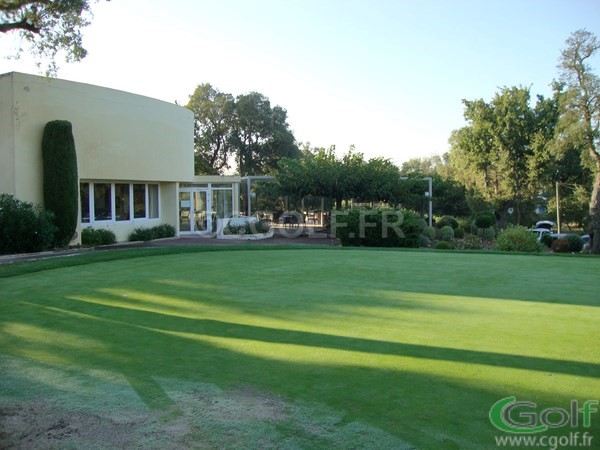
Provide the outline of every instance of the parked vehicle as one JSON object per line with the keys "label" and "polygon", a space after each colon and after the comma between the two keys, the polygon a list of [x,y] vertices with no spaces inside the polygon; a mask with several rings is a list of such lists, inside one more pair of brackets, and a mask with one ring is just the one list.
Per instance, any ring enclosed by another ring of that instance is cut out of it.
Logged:
{"label": "parked vehicle", "polygon": [[546,234],[553,234],[551,230],[546,228],[534,228],[529,230],[530,232],[535,233],[538,241],[541,241],[542,237]]}
{"label": "parked vehicle", "polygon": [[589,234],[584,234],[586,235],[582,235],[581,237],[584,243],[583,250],[581,251],[585,251],[589,250],[590,246],[590,238]]}
{"label": "parked vehicle", "polygon": [[534,229],[546,229],[551,231],[554,229],[555,223],[551,221],[543,220],[544,221],[539,221],[535,223]]}

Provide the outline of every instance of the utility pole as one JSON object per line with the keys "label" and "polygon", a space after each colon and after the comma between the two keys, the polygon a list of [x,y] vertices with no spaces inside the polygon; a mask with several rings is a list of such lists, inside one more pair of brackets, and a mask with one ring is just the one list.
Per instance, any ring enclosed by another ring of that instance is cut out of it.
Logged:
{"label": "utility pole", "polygon": [[429,205],[428,218],[429,226],[432,227],[432,177],[424,177],[423,180],[427,180],[428,182],[428,199]]}
{"label": "utility pole", "polygon": [[560,184],[557,180],[556,185],[556,194],[557,214],[557,231],[560,235],[561,231],[560,210],[560,205],[559,188],[559,184]]}

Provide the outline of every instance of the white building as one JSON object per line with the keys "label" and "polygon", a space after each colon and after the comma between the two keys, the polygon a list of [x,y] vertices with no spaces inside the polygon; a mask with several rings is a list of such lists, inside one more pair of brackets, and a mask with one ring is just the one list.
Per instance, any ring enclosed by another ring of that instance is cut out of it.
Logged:
{"label": "white building", "polygon": [[183,107],[143,96],[92,85],[12,72],[0,76],[0,192],[14,194],[18,199],[43,205],[43,178],[41,145],[44,126],[51,120],[66,120],[72,123],[77,155],[80,184],[80,223],[77,236],[84,227],[112,229],[120,242],[126,240],[133,229],[166,223],[175,226],[178,235],[213,233],[217,218],[236,217],[239,209],[239,177],[194,176],[193,112]]}

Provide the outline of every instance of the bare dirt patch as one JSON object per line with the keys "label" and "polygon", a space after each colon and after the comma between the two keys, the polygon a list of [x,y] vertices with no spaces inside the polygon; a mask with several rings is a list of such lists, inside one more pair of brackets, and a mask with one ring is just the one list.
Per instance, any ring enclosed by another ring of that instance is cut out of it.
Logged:
{"label": "bare dirt patch", "polygon": [[183,448],[218,449],[299,449],[310,448],[344,449],[351,448],[388,449],[412,449],[403,441],[370,424],[350,419],[345,412],[333,410],[324,404],[294,401],[249,385],[240,385],[224,389],[213,384],[168,378],[152,378],[153,385],[168,402],[169,407],[157,408],[144,402],[123,375],[109,371],[65,369],[5,356],[0,358],[0,449],[104,449],[108,448],[131,449],[178,449]]}
{"label": "bare dirt patch", "polygon": [[29,449],[84,448],[137,448],[142,443],[146,443],[146,448],[178,448],[180,444],[185,444],[185,438],[189,433],[189,429],[179,424],[172,424],[161,426],[160,431],[156,430],[159,420],[151,415],[131,417],[126,420],[119,420],[83,411],[70,411],[58,408],[45,401],[38,401],[4,406],[0,406],[0,448]]}

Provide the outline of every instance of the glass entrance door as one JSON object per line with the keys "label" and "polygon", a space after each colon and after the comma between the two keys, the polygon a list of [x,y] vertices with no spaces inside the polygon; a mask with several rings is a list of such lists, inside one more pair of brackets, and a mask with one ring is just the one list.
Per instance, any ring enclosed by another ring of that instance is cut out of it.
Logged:
{"label": "glass entrance door", "polygon": [[211,199],[206,189],[192,189],[179,192],[179,220],[180,232],[185,233],[208,233],[212,231]]}
{"label": "glass entrance door", "polygon": [[179,192],[179,224],[180,232],[192,232],[191,210],[191,192]]}
{"label": "glass entrance door", "polygon": [[208,213],[210,210],[208,203],[207,192],[202,190],[196,190],[193,192],[194,204],[194,231],[199,232],[208,232],[212,231],[211,228],[212,220],[209,220],[210,216]]}

